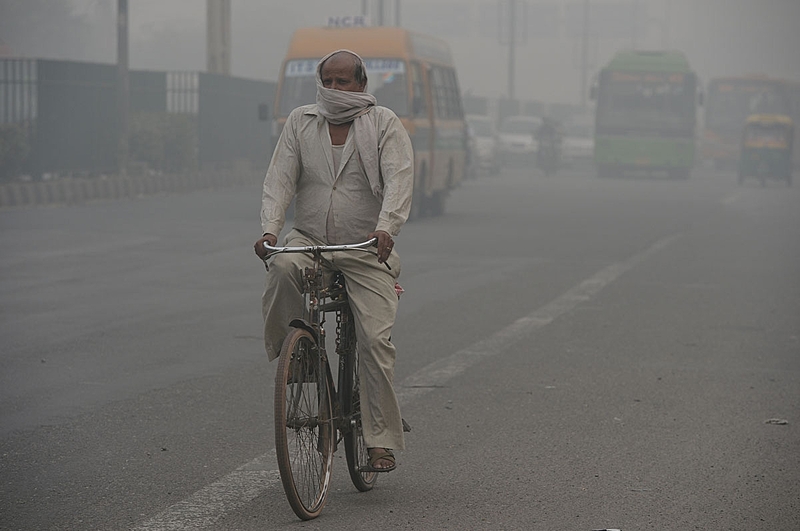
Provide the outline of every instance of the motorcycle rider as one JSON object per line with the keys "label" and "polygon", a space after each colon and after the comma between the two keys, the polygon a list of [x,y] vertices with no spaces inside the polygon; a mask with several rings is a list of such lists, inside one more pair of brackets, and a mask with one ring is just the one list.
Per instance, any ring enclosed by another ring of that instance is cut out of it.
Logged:
{"label": "motorcycle rider", "polygon": [[544,170],[546,174],[554,173],[559,165],[561,156],[562,133],[559,123],[554,119],[548,116],[544,116],[541,124],[536,131],[534,135],[538,145],[536,158],[538,166]]}

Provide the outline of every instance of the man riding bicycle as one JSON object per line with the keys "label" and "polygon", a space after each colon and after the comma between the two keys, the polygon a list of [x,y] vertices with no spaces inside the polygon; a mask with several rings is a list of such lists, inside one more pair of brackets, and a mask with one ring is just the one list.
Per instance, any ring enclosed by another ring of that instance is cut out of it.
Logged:
{"label": "man riding bicycle", "polygon": [[[331,256],[331,266],[344,274],[350,304],[355,318],[359,360],[363,437],[369,450],[370,464],[375,471],[391,471],[396,465],[392,450],[404,449],[403,426],[393,381],[396,350],[390,339],[398,304],[395,282],[400,273],[399,255],[393,250],[394,240],[410,213],[413,183],[413,153],[410,138],[394,111],[377,105],[376,98],[366,92],[367,76],[364,63],[360,56],[348,50],[338,50],[324,57],[317,65],[317,103],[296,108],[289,116],[279,139],[264,181],[261,214],[263,236],[255,243],[255,253],[263,259],[266,254],[263,243],[275,246],[285,223],[285,212],[295,197],[294,227],[286,236],[286,246],[330,245],[347,244],[377,238],[377,258],[371,253],[342,253]],[[269,267],[262,303],[265,347],[270,360],[277,359],[291,319],[303,317],[302,272],[312,259],[302,254],[282,254],[274,257]]]}

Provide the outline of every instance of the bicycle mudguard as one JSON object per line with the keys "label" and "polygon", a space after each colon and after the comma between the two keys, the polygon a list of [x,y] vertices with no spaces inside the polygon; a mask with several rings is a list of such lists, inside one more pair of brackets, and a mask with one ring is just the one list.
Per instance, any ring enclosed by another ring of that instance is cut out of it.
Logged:
{"label": "bicycle mudguard", "polygon": [[311,334],[317,344],[319,343],[319,338],[317,333],[315,329],[304,319],[297,318],[292,320],[289,324],[290,328],[291,327],[297,328],[305,330]]}

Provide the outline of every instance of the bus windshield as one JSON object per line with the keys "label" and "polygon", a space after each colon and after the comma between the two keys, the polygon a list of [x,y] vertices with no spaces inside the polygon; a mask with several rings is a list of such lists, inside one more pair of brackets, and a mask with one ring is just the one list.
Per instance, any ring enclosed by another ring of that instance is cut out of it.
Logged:
{"label": "bus windshield", "polygon": [[620,133],[645,131],[682,133],[692,131],[695,121],[695,94],[694,77],[683,73],[631,72],[612,71],[601,79],[598,105],[597,122],[599,128]]}
{"label": "bus windshield", "polygon": [[719,130],[740,130],[749,114],[789,114],[787,103],[773,84],[756,81],[723,81],[710,85],[706,113],[706,127]]}
{"label": "bus windshield", "polygon": [[[364,58],[368,79],[367,91],[376,97],[378,105],[390,108],[399,116],[405,116],[409,114],[409,98],[407,86],[406,65],[404,61],[399,59]],[[301,59],[288,61],[285,68],[283,82],[276,116],[287,116],[294,108],[316,102],[316,82],[315,78],[316,68],[319,59]]]}

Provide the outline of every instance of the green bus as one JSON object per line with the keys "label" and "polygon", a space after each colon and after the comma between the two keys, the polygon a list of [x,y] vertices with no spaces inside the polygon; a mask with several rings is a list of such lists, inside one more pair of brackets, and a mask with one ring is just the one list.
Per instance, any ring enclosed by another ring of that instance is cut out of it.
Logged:
{"label": "green bus", "polygon": [[590,95],[596,102],[594,160],[600,177],[619,175],[627,171],[666,172],[673,178],[687,179],[695,162],[697,105],[702,102],[697,76],[692,70],[685,55],[676,51],[621,51],[602,69]]}

